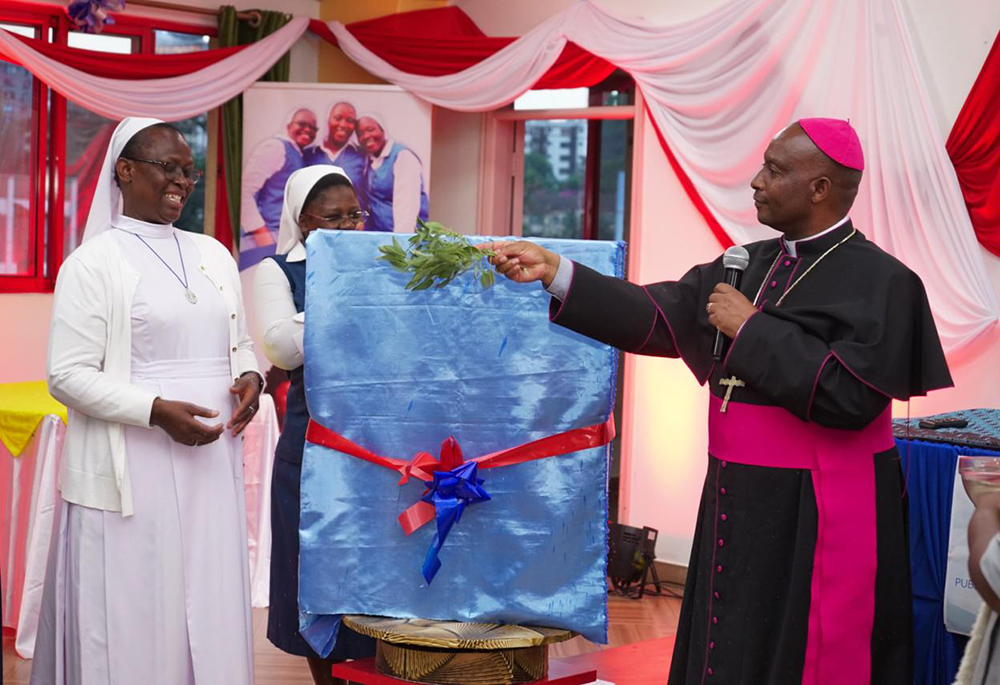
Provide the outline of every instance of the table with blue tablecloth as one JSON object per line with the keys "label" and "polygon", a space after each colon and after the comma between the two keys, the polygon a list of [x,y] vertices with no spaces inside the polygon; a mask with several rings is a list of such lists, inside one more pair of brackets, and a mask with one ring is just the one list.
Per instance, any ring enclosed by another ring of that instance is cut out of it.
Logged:
{"label": "table with blue tablecloth", "polygon": [[909,501],[910,548],[914,620],[915,685],[951,685],[968,638],[946,631],[943,618],[945,583],[955,470],[959,456],[1000,455],[1000,410],[972,409],[925,418],[959,417],[968,421],[967,427],[935,430],[919,428],[919,418],[894,420],[894,432],[907,482]]}

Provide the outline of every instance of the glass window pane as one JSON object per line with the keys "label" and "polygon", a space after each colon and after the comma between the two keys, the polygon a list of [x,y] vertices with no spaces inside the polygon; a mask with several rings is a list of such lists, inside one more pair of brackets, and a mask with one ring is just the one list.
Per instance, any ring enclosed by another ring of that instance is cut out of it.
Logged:
{"label": "glass window pane", "polygon": [[0,28],[2,28],[8,32],[31,38],[35,38],[38,34],[37,28],[30,26],[4,23],[0,22]]}
{"label": "glass window pane", "polygon": [[209,36],[161,30],[154,30],[155,54],[174,54],[202,51],[209,49]]}
{"label": "glass window pane", "polygon": [[[80,244],[104,155],[117,122],[99,116],[71,102],[67,102],[67,133],[65,204],[66,211],[65,222],[64,255],[68,254]],[[206,113],[174,124],[185,136],[191,147],[196,167],[204,170],[208,142]],[[133,52],[134,39],[130,37],[70,33],[69,42],[71,46],[110,52]],[[207,49],[207,36],[157,31],[156,52],[188,52],[198,49]],[[184,230],[204,232],[204,180],[195,187],[176,226]],[[171,49],[171,45],[176,48],[179,43],[186,45],[186,50]],[[169,36],[178,37],[172,44]]]}
{"label": "glass window pane", "polygon": [[[208,118],[206,113],[186,120],[173,123],[184,135],[191,149],[195,167],[203,171],[206,169],[206,161],[208,145]],[[202,178],[190,194],[183,211],[175,226],[183,230],[199,233],[204,233],[206,179]]]}
{"label": "glass window pane", "polygon": [[[160,54],[174,54],[200,51],[209,49],[209,37],[205,35],[183,33],[161,30],[155,30],[155,53]],[[196,167],[204,171],[206,167],[206,160],[208,145],[208,114],[202,114],[190,119],[173,123],[177,128],[181,130],[191,148]],[[206,179],[201,180],[190,195],[180,218],[175,225],[181,229],[200,233],[204,232]]]}
{"label": "glass window pane", "polygon": [[529,90],[514,101],[514,110],[549,109],[571,109],[588,107],[589,95],[589,88],[577,88],[575,89],[551,89]]}
{"label": "glass window pane", "polygon": [[587,122],[583,120],[530,120],[525,122],[523,215],[522,234],[526,236],[579,239],[583,237],[584,179],[587,151]]}
{"label": "glass window pane", "polygon": [[130,36],[120,36],[105,34],[91,34],[79,32],[69,32],[67,39],[67,43],[69,47],[119,54],[129,54],[135,51],[134,46],[135,38]]}
{"label": "glass window pane", "polygon": [[65,213],[64,256],[68,255],[80,244],[104,157],[117,122],[103,117],[75,104],[71,101],[66,102],[66,170],[64,203]]}
{"label": "glass window pane", "polygon": [[623,89],[619,90],[613,89],[600,92],[601,100],[600,104],[606,106],[612,106],[629,105],[633,104],[633,91],[628,89]]}
{"label": "glass window pane", "polygon": [[601,127],[600,142],[600,166],[597,193],[597,238],[604,240],[621,240],[626,238],[625,221],[627,203],[626,190],[626,175],[629,163],[627,149],[627,144],[630,133],[631,120],[605,120],[600,122]]}
{"label": "glass window pane", "polygon": [[37,115],[33,94],[34,88],[34,77],[24,68],[0,61],[0,125],[0,201],[0,274],[30,276],[35,275],[36,231],[32,200],[37,186],[35,174]]}
{"label": "glass window pane", "polygon": [[[64,256],[70,254],[80,243],[106,150],[117,122],[103,117],[67,100],[66,113],[66,169],[64,205],[65,213]],[[70,47],[120,54],[131,54],[136,46],[135,37],[75,32],[69,32],[67,41]]]}

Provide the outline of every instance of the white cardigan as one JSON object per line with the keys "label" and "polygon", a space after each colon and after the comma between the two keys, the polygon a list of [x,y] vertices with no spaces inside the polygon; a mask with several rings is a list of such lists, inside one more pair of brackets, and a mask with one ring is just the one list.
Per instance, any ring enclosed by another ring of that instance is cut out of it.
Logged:
{"label": "white cardigan", "polygon": [[[59,475],[60,492],[66,501],[93,508],[133,515],[133,501],[125,447],[124,424],[149,427],[151,408],[156,395],[131,384],[131,307],[141,275],[129,264],[111,231],[105,231],[83,244],[64,261],[57,277],[48,345],[48,387],[52,396],[69,407],[69,418]],[[201,254],[199,268],[219,289],[229,312],[230,364],[234,381],[247,371],[259,372],[246,327],[238,269],[229,251],[212,237],[188,233]]]}

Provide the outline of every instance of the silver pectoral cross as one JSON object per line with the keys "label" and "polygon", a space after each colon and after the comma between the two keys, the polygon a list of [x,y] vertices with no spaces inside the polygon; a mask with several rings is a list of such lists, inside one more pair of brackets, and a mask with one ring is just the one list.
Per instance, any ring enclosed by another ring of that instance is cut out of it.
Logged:
{"label": "silver pectoral cross", "polygon": [[725,413],[732,394],[733,389],[737,387],[745,387],[745,382],[739,379],[735,375],[727,379],[720,379],[720,385],[728,386],[720,409],[720,413]]}

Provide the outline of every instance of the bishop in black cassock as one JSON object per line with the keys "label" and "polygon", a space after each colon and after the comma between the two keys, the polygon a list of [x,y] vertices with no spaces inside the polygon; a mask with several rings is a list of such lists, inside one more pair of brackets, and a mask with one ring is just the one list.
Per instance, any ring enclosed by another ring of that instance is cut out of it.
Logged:
{"label": "bishop in black cassock", "polygon": [[[497,270],[517,282],[541,281],[553,295],[550,312],[553,322],[632,353],[682,358],[701,383],[710,384],[709,457],[670,675],[669,685],[712,683],[767,685],[793,684],[908,685],[912,682],[912,617],[904,483],[891,431],[890,403],[952,384],[920,277],[871,242],[846,218],[862,178],[863,158],[858,137],[846,121],[806,118],[785,129],[772,141],[752,186],[759,220],[784,235],[746,246],[751,258],[738,291],[725,284],[722,260],[694,267],[678,281],[640,286],[599,274],[525,241],[495,245]],[[713,360],[712,345],[716,329],[732,340],[723,359]]]}

